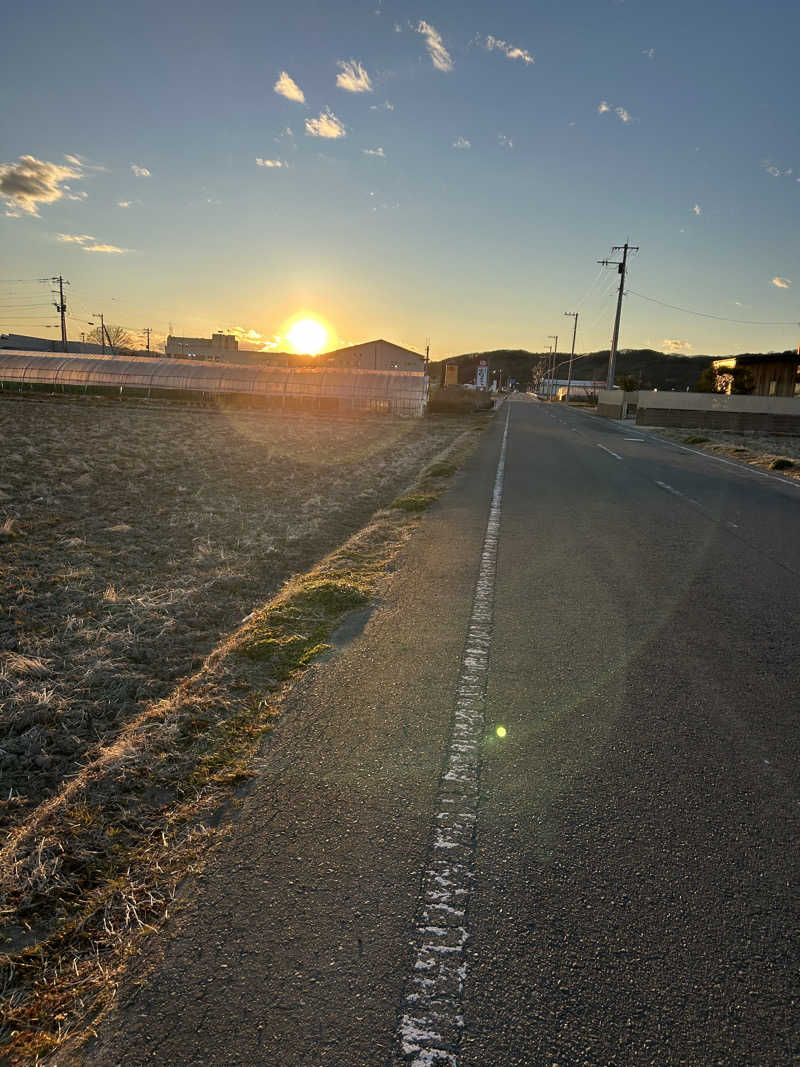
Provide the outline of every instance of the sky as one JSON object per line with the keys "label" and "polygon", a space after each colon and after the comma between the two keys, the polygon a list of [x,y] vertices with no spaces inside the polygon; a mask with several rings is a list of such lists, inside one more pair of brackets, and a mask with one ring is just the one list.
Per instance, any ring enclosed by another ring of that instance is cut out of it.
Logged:
{"label": "sky", "polygon": [[257,0],[178,0],[102,5],[75,0],[67,9],[46,0],[5,13],[0,55],[0,331],[59,337],[49,286],[35,280],[62,274],[68,281],[69,335],[77,339],[100,312],[135,335],[149,325],[156,345],[169,332],[197,336],[233,329],[251,346],[281,349],[293,320],[306,315],[324,323],[331,347],[382,337],[422,352],[429,338],[432,358],[497,348],[543,349],[558,334],[558,351],[570,348],[573,320],[563,313],[579,311],[576,352],[609,347],[619,274],[597,263],[626,241],[640,249],[630,257],[619,347],[648,347],[686,354],[784,350],[800,343],[800,125],[797,120],[800,7],[792,0],[669,0],[458,0]]}

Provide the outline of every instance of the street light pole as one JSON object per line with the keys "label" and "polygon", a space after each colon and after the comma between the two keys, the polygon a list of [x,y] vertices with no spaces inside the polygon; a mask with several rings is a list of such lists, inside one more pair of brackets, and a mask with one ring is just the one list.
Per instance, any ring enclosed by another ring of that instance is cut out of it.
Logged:
{"label": "street light pole", "polygon": [[567,388],[566,397],[566,403],[569,404],[575,346],[577,328],[579,312],[572,313],[566,311],[563,315],[574,318],[574,324],[571,351],[569,363]]}
{"label": "street light pole", "polygon": [[555,368],[557,360],[557,353],[558,335],[548,335],[548,337],[553,339],[554,343],[553,347],[552,356],[553,371],[551,377],[552,386],[551,389],[551,401],[555,390]]}

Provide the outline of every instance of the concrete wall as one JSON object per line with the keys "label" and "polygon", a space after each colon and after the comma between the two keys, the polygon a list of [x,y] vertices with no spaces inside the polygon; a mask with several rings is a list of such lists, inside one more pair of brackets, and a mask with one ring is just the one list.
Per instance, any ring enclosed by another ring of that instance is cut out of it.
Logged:
{"label": "concrete wall", "polygon": [[745,430],[800,435],[800,398],[775,397],[746,395],[741,396],[703,393],[640,392],[636,420],[638,425],[669,426],[697,429]]}

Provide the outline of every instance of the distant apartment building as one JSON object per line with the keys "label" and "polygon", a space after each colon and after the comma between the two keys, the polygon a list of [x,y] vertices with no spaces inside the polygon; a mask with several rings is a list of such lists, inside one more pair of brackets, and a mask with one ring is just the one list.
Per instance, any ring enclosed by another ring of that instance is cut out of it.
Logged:
{"label": "distant apartment building", "polygon": [[236,362],[238,357],[238,341],[236,336],[222,333],[215,333],[209,338],[200,338],[168,335],[166,342],[164,355],[168,358],[185,358],[212,361]]}
{"label": "distant apartment building", "polygon": [[351,346],[330,352],[319,358],[329,365],[365,370],[391,370],[422,373],[426,367],[424,357],[410,350],[382,339]]}

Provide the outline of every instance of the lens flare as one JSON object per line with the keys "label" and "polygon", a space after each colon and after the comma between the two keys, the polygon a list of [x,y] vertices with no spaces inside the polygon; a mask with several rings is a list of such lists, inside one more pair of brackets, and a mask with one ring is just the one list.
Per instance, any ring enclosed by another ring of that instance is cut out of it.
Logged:
{"label": "lens flare", "polygon": [[505,738],[507,735],[507,731],[505,727],[501,725],[496,727],[496,735],[500,738]]}

